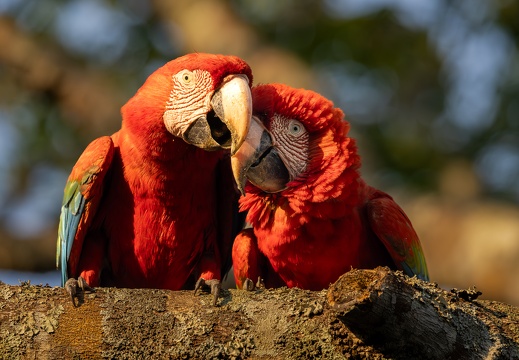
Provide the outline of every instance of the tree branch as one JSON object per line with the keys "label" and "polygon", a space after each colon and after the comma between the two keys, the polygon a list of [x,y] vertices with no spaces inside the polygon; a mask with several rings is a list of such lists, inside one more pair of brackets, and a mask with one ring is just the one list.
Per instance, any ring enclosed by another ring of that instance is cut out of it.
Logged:
{"label": "tree branch", "polygon": [[373,270],[355,270],[346,274],[327,290],[316,292],[285,288],[252,292],[225,290],[218,307],[211,307],[211,294],[194,295],[191,291],[169,291],[163,290],[98,288],[96,293],[86,295],[82,305],[75,309],[63,289],[28,285],[14,286],[0,285],[0,358],[231,358],[276,358],[291,359],[314,358],[362,358],[483,359],[507,359],[519,356],[519,309],[499,303],[484,301],[465,301],[430,284],[381,268]]}
{"label": "tree branch", "polygon": [[470,290],[446,292],[434,284],[407,277],[399,273],[394,273],[386,268],[379,268],[374,271],[359,271],[345,275],[330,287],[328,294],[328,304],[337,311],[338,316],[349,329],[366,342],[388,354],[407,354],[406,357],[425,359],[452,359],[509,358],[519,355],[519,330],[516,326],[519,321],[519,309],[499,303],[484,301],[467,301],[463,299],[473,299],[482,293]]}

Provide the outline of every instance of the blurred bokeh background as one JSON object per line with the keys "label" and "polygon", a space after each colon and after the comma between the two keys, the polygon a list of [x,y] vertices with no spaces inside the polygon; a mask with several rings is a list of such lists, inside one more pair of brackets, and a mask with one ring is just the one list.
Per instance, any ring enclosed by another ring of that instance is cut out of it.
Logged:
{"label": "blurred bokeh background", "polygon": [[120,125],[119,107],[135,92],[149,74],[170,59],[192,51],[234,54],[244,58],[252,67],[256,83],[279,82],[323,92],[346,112],[363,157],[363,173],[368,182],[392,194],[407,212],[423,242],[432,280],[447,288],[477,286],[484,297],[519,305],[519,2],[512,0],[285,0],[155,0],[1,0],[0,5],[0,280],[14,284],[21,280],[58,285],[59,278],[55,268],[55,241],[63,187],[71,167],[86,145],[96,137],[116,131]]}

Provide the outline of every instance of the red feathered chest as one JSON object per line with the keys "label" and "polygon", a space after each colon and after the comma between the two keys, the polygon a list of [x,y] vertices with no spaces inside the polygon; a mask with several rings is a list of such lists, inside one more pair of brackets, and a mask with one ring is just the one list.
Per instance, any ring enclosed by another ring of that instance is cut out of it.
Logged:
{"label": "red feathered chest", "polygon": [[381,265],[395,267],[386,250],[371,231],[364,213],[364,204],[367,199],[364,194],[364,182],[360,181],[351,186],[349,191],[345,191],[337,198],[331,198],[321,202],[308,202],[296,212],[290,204],[290,199],[278,197],[257,199],[256,206],[250,206],[248,220],[252,223],[257,240],[259,250],[265,255],[274,270],[288,286],[314,290],[320,290],[326,288],[343,274],[354,268],[371,268]]}
{"label": "red feathered chest", "polygon": [[217,236],[215,182],[215,167],[222,154],[206,152],[197,149],[184,153],[182,159],[172,162],[146,161],[131,148],[127,149],[122,145],[116,149],[109,181],[105,190],[105,204],[100,213],[102,231],[108,239],[108,262],[111,267],[106,273],[118,281],[112,285],[120,287],[143,287],[175,289],[181,289],[196,266],[205,248],[213,247]]}

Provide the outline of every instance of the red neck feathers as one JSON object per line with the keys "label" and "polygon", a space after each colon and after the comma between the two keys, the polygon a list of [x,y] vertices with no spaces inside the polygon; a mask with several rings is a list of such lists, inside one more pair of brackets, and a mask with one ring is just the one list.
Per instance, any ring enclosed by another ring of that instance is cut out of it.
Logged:
{"label": "red neck feathers", "polygon": [[121,112],[123,117],[121,132],[122,139],[120,145],[124,147],[126,143],[145,154],[158,158],[166,158],[183,149],[187,150],[191,147],[196,149],[168,132],[164,123],[163,117],[172,87],[172,75],[182,69],[175,66],[174,61],[168,63],[151,74],[134,96],[123,106]]}
{"label": "red neck feathers", "polygon": [[255,94],[254,112],[264,114],[270,119],[274,113],[301,121],[310,133],[309,163],[306,172],[287,185],[287,189],[275,194],[269,194],[249,184],[246,188],[247,195],[240,199],[240,210],[249,210],[247,219],[255,228],[271,226],[274,220],[279,224],[279,217],[285,217],[281,223],[296,222],[303,224],[311,217],[334,219],[341,217],[350,209],[361,201],[357,188],[364,185],[359,176],[360,160],[355,141],[347,136],[349,125],[344,119],[344,114],[340,109],[334,108],[332,102],[312,91],[291,88],[276,84],[276,88],[263,88],[261,94]]}

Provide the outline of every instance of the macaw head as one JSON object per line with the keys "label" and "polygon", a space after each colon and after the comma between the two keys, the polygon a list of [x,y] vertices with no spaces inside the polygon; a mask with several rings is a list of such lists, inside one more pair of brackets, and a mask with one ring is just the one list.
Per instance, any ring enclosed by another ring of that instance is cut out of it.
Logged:
{"label": "macaw head", "polygon": [[349,124],[345,121],[343,111],[334,107],[332,102],[312,91],[292,88],[282,84],[267,84],[253,88],[253,115],[250,130],[241,148],[231,159],[234,175],[239,188],[244,193],[247,180],[253,185],[247,190],[260,191],[266,193],[280,193],[286,196],[304,193],[315,198],[321,196],[325,197],[338,190],[334,181],[348,168],[356,169],[361,165],[354,141],[347,136]]}
{"label": "macaw head", "polygon": [[252,73],[249,65],[238,57],[198,53],[193,53],[178,58],[169,62],[151,74],[136,94],[122,109],[123,123],[131,132],[139,134],[146,133],[151,136],[167,133],[182,139],[187,143],[206,150],[231,149],[231,153],[236,152],[243,142],[250,125],[252,109],[251,87],[252,83]]}

